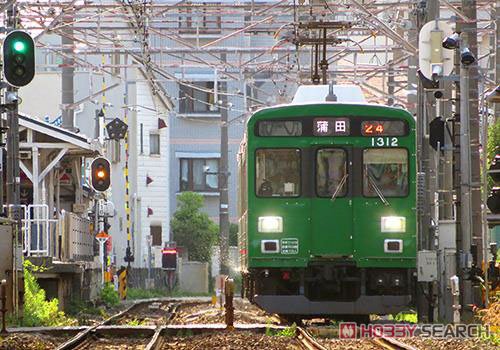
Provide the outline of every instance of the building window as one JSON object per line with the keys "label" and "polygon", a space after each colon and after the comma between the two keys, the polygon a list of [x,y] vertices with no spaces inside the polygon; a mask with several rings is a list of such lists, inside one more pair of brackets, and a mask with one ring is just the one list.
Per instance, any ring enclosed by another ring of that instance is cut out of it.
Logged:
{"label": "building window", "polygon": [[221,17],[216,6],[218,3],[211,3],[211,7],[198,7],[194,11],[189,7],[181,8],[179,11],[179,18],[178,22],[180,34],[217,34],[221,33]]}
{"label": "building window", "polygon": [[180,158],[180,191],[211,192],[218,192],[218,173],[219,160],[216,159]]}
{"label": "building window", "polygon": [[150,231],[152,246],[162,246],[162,226],[158,225],[151,225],[150,227]]}
{"label": "building window", "polygon": [[150,155],[159,155],[160,153],[160,134],[157,132],[153,132],[149,134],[150,144]]}
{"label": "building window", "polygon": [[179,112],[187,114],[192,113],[214,114],[218,114],[219,112],[215,105],[214,96],[214,84],[213,80],[208,82],[194,82],[189,84],[193,86],[180,85],[179,94],[180,101],[179,106]]}

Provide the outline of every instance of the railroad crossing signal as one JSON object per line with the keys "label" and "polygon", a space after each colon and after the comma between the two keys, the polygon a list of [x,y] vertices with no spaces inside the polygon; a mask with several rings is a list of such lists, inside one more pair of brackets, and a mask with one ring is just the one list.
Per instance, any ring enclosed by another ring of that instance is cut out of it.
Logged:
{"label": "railroad crossing signal", "polygon": [[168,270],[176,270],[177,268],[177,249],[175,248],[164,248],[162,251],[162,268]]}
{"label": "railroad crossing signal", "polygon": [[488,172],[492,179],[493,179],[494,183],[493,187],[487,199],[487,205],[493,214],[500,214],[500,153],[497,153],[491,164]]}
{"label": "railroad crossing signal", "polygon": [[21,87],[26,85],[33,80],[35,73],[35,45],[32,37],[26,32],[18,30],[14,30],[7,34],[3,42],[3,71],[5,79],[9,84],[15,87]]}
{"label": "railroad crossing signal", "polygon": [[106,158],[100,157],[93,160],[91,167],[91,179],[92,187],[97,191],[103,192],[107,190],[110,186],[110,180],[111,182],[110,176],[111,174],[109,161]]}

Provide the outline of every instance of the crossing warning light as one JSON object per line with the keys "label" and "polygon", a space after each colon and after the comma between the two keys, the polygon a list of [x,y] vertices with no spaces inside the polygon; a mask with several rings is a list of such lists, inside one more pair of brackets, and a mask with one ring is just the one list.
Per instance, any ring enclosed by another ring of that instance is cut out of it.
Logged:
{"label": "crossing warning light", "polygon": [[21,87],[27,85],[33,80],[35,73],[35,46],[33,38],[26,32],[18,30],[14,30],[7,34],[3,42],[3,71],[5,79],[9,84],[15,87]]}
{"label": "crossing warning light", "polygon": [[175,248],[166,248],[162,249],[162,268],[168,270],[176,270],[177,268],[177,249]]}
{"label": "crossing warning light", "polygon": [[106,158],[100,157],[93,160],[91,167],[91,177],[92,187],[97,191],[103,192],[107,190],[110,186],[110,163]]}

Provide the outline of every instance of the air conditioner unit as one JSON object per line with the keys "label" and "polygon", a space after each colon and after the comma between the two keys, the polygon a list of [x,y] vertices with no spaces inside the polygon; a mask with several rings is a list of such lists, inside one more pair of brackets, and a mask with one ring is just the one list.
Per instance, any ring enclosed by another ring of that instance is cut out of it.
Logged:
{"label": "air conditioner unit", "polygon": [[19,151],[19,158],[23,160],[29,159],[33,158],[32,157],[31,151]]}

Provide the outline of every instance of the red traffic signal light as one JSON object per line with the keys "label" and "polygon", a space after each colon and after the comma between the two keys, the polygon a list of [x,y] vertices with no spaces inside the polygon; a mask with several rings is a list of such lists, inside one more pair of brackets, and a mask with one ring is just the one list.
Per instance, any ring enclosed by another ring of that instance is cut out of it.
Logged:
{"label": "red traffic signal light", "polygon": [[26,32],[18,30],[14,30],[7,34],[3,42],[3,71],[5,79],[9,84],[15,87],[21,87],[26,85],[33,80],[35,73],[35,46],[33,38]]}
{"label": "red traffic signal light", "polygon": [[111,179],[110,178],[111,173],[110,168],[110,162],[105,158],[101,157],[93,160],[91,167],[91,179],[92,187],[97,191],[103,192],[107,190],[110,186]]}

